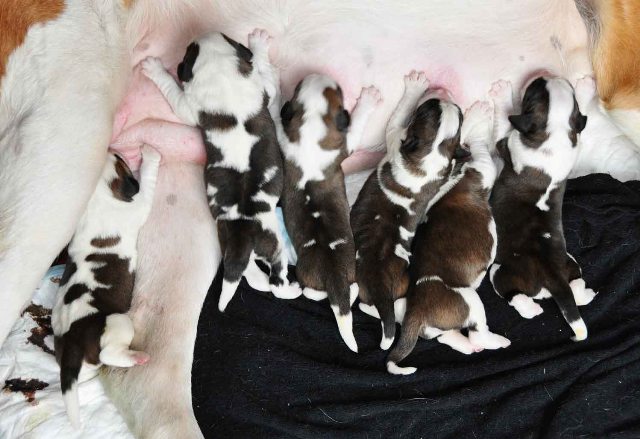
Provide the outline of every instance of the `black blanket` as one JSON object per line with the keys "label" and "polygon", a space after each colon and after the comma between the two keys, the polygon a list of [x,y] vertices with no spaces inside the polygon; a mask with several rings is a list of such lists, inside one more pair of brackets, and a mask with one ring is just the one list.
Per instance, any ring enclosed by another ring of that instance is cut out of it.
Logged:
{"label": "black blanket", "polygon": [[201,314],[193,368],[193,398],[196,415],[206,438],[565,438],[640,438],[640,182],[621,183],[605,175],[594,175],[569,181],[564,204],[564,223],[568,249],[581,264],[587,285],[600,293],[590,305],[579,308],[590,332],[587,341],[576,343],[569,340],[572,333],[552,299],[543,301],[544,314],[527,321],[494,293],[487,278],[480,289],[491,330],[512,340],[511,348],[466,356],[434,341],[419,340],[416,350],[401,364],[419,367],[418,373],[404,378],[386,373],[384,362],[387,353],[379,350],[380,322],[364,314],[354,305],[354,330],[361,354],[351,353],[341,340],[328,302],[313,302],[304,298],[288,301],[274,299],[270,294],[253,291],[243,282],[224,315],[216,310],[222,280],[217,276]]}

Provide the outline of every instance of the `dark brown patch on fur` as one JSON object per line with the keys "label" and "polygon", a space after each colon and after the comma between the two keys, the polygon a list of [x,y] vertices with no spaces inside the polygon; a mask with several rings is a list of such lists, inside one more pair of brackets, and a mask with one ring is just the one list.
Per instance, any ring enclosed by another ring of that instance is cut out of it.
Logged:
{"label": "dark brown patch on fur", "polygon": [[93,253],[86,257],[85,261],[97,263],[97,267],[93,268],[94,277],[98,283],[110,286],[107,288],[98,288],[93,291],[93,299],[91,304],[101,311],[107,314],[120,313],[126,313],[130,308],[135,278],[135,272],[129,271],[130,261],[128,258],[121,258],[116,254]]}
{"label": "dark brown patch on fur", "polygon": [[121,158],[116,155],[115,168],[117,177],[112,180],[109,185],[113,195],[116,199],[127,202],[131,202],[133,200],[133,196],[139,192],[139,184],[129,167]]}
{"label": "dark brown patch on fur", "polygon": [[35,394],[36,391],[42,390],[49,386],[49,383],[44,382],[37,379],[32,379],[26,380],[20,378],[5,380],[5,384],[2,390],[7,393],[22,392],[29,404],[36,405]]}
{"label": "dark brown patch on fur", "polygon": [[201,129],[208,130],[217,130],[222,131],[229,130],[235,127],[238,123],[236,118],[234,115],[220,114],[216,113],[214,114],[203,112],[199,112],[199,125]]}
{"label": "dark brown patch on fur", "polygon": [[253,55],[250,49],[243,45],[228,37],[224,34],[221,34],[224,38],[229,44],[235,48],[238,61],[238,70],[240,74],[246,77],[250,75],[253,69],[252,60]]}
{"label": "dark brown patch on fur", "polygon": [[93,238],[90,243],[93,246],[99,248],[104,248],[113,247],[117,245],[120,241],[122,239],[118,236],[110,236],[112,237],[98,238]]}
{"label": "dark brown patch on fur", "polygon": [[327,101],[328,106],[327,113],[323,116],[323,120],[327,128],[327,132],[325,136],[319,143],[322,148],[330,150],[341,149],[346,150],[346,132],[350,123],[350,116],[343,106],[343,99],[342,92],[340,88],[335,89],[328,87],[324,90],[323,95]]}

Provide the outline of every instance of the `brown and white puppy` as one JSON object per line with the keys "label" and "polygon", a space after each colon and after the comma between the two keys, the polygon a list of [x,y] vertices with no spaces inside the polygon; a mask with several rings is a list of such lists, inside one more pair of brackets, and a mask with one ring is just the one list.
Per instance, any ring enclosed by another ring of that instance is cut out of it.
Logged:
{"label": "brown and white puppy", "polygon": [[303,294],[314,301],[328,298],[336,319],[341,336],[351,351],[359,351],[353,334],[351,306],[359,293],[355,281],[355,252],[352,233],[349,221],[349,209],[341,163],[359,143],[361,132],[371,112],[379,100],[379,93],[372,87],[364,89],[354,110],[353,131],[349,130],[351,120],[349,112],[343,106],[342,90],[334,80],[327,76],[312,73],[297,85],[293,98],[284,104],[281,115],[284,134],[281,140],[282,149],[285,160],[285,183],[282,200],[285,223],[297,255],[296,274],[298,281],[304,286]]}
{"label": "brown and white puppy", "polygon": [[182,62],[178,67],[178,76],[184,89],[180,88],[158,59],[149,58],[142,63],[145,74],[158,86],[176,114],[186,123],[197,127],[201,130],[207,154],[207,163],[204,176],[210,208],[217,223],[221,247],[224,255],[224,274],[219,310],[224,311],[235,293],[245,271],[258,258],[269,264],[271,290],[276,297],[290,299],[300,296],[300,290],[287,279],[288,264],[282,245],[275,209],[281,194],[283,182],[283,164],[274,121],[269,110],[277,87],[268,58],[267,34],[260,32],[253,33],[249,39],[252,50],[220,33],[214,32],[199,38],[188,46]]}
{"label": "brown and white puppy", "polygon": [[[406,311],[402,324],[402,332],[398,343],[387,358],[387,370],[393,374],[409,374],[415,372],[417,368],[396,366],[413,350],[419,336],[434,338],[465,354],[469,354],[484,349],[496,349],[509,346],[509,340],[489,331],[484,306],[476,290],[482,281],[495,256],[497,242],[496,229],[489,204],[489,195],[496,176],[496,170],[488,149],[492,139],[491,107],[485,102],[477,102],[466,112],[462,128],[462,140],[470,149],[472,161],[464,164],[459,174],[451,177],[440,192],[442,196],[429,210],[424,222],[419,225],[413,240],[409,285],[406,297]],[[468,338],[459,331],[464,328],[470,328]]]}
{"label": "brown and white puppy", "polygon": [[364,185],[351,211],[351,226],[353,230],[356,249],[356,274],[361,302],[360,307],[365,313],[381,316],[383,331],[380,347],[386,350],[391,346],[395,336],[394,300],[405,295],[407,284],[411,242],[418,224],[427,208],[430,200],[435,196],[451,170],[451,162],[456,152],[461,152],[460,139],[461,111],[455,104],[439,99],[428,99],[418,106],[420,100],[428,86],[428,81],[424,73],[413,72],[404,78],[405,90],[387,126],[386,135],[388,152]]}
{"label": "brown and white puppy", "polygon": [[129,348],[134,336],[133,324],[127,313],[131,305],[137,259],[137,245],[138,235],[151,210],[160,159],[160,154],[148,146],[143,149],[143,162],[140,174],[141,185],[134,177],[126,163],[113,153],[109,155],[100,180],[79,223],[76,231],[68,247],[69,258],[61,281],[52,315],[56,359],[60,366],[61,387],[70,420],[74,426],[79,427],[79,407],[77,383],[83,364],[96,368],[102,364],[119,367],[129,367],[146,363],[150,357],[143,352],[134,351]]}
{"label": "brown and white puppy", "polygon": [[[532,300],[553,297],[575,334],[574,341],[584,340],[587,336],[587,329],[576,305],[587,305],[596,294],[585,287],[580,268],[574,258],[567,253],[562,224],[562,203],[567,178],[577,158],[579,135],[588,120],[579,110],[571,85],[565,79],[538,77],[526,88],[522,102],[521,114],[508,116],[512,93],[510,84],[504,81],[494,84],[491,92],[498,117],[497,149],[504,161],[504,167],[495,184],[490,201],[497,226],[498,246],[495,262],[490,271],[491,281],[497,293],[508,301],[524,318],[532,318],[543,312],[542,308]],[[507,134],[509,121],[514,129]]]}

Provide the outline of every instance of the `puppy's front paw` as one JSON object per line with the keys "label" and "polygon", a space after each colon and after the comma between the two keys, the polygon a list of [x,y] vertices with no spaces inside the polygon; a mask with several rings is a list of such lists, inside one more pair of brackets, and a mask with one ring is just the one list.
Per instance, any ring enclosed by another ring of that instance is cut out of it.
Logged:
{"label": "puppy's front paw", "polygon": [[152,163],[159,163],[161,160],[161,154],[154,148],[146,144],[142,148],[142,153],[143,163],[151,164]]}
{"label": "puppy's front paw", "polygon": [[248,48],[253,52],[261,50],[268,50],[271,40],[271,38],[267,30],[257,28],[249,34],[248,39]]}
{"label": "puppy's front paw", "polygon": [[467,109],[465,113],[461,130],[461,138],[463,142],[484,141],[489,143],[491,136],[493,124],[493,112],[490,103],[486,101],[477,101],[472,106]]}
{"label": "puppy's front paw", "polygon": [[512,86],[510,82],[505,80],[500,80],[493,83],[489,92],[489,96],[493,99],[494,105],[498,106],[508,106],[512,105],[513,99],[513,93]]}
{"label": "puppy's front paw", "polygon": [[429,87],[430,83],[425,72],[419,72],[414,70],[404,77],[405,93],[416,94],[420,94],[424,93],[427,89]]}
{"label": "puppy's front paw", "polygon": [[368,87],[364,87],[361,91],[361,93],[357,101],[356,108],[364,110],[372,110],[382,102],[382,97],[380,91],[374,86],[370,86]]}
{"label": "puppy's front paw", "polygon": [[155,57],[148,57],[141,62],[142,71],[145,76],[153,81],[166,71],[160,59]]}

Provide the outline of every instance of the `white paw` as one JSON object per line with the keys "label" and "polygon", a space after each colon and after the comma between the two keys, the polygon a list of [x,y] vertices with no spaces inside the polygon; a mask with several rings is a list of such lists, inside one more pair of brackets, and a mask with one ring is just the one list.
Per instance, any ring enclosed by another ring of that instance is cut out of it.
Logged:
{"label": "white paw", "polygon": [[588,335],[588,331],[586,325],[582,319],[580,319],[570,324],[570,325],[575,335],[571,339],[576,342],[585,340]]}
{"label": "white paw", "polygon": [[388,362],[387,363],[387,370],[390,374],[399,375],[409,375],[415,373],[418,369],[414,367],[402,367],[398,366],[395,362],[390,361]]}
{"label": "white paw", "polygon": [[269,34],[266,30],[257,28],[249,34],[248,39],[248,47],[252,52],[257,49],[257,50],[268,49],[270,44],[271,38]]}
{"label": "white paw", "polygon": [[512,86],[510,82],[505,80],[500,80],[493,83],[489,92],[489,95],[492,99],[496,105],[510,105],[513,99],[513,95]]}
{"label": "white paw", "polygon": [[350,299],[350,306],[352,306],[359,294],[359,285],[355,282],[350,285],[349,289]]}
{"label": "white paw", "polygon": [[153,81],[166,71],[160,59],[156,57],[148,57],[141,62],[142,67],[142,71],[145,76]]}
{"label": "white paw", "polygon": [[359,305],[360,310],[364,313],[375,318],[380,319],[380,317],[379,313],[377,309],[374,305],[369,305],[362,302],[360,302]]}
{"label": "white paw", "polygon": [[485,349],[490,349],[492,350],[509,347],[511,343],[509,339],[498,334],[493,333],[488,331],[478,332],[480,331],[470,331],[469,336],[471,343],[476,346],[479,346]]}
{"label": "white paw", "polygon": [[286,284],[286,283],[278,286],[274,285],[271,285],[271,290],[274,296],[279,299],[283,299],[288,300],[298,298],[302,294],[302,290],[297,283]]}
{"label": "white paw", "polygon": [[161,159],[161,154],[154,148],[146,144],[142,148],[143,163],[159,163]]}
{"label": "white paw", "polygon": [[530,319],[535,317],[543,313],[543,308],[529,297],[523,294],[518,294],[513,298],[509,304],[514,307],[523,318]]}
{"label": "white paw", "polygon": [[311,288],[305,287],[302,292],[303,295],[310,300],[319,301],[326,299],[328,297],[327,292],[313,289]]}
{"label": "white paw", "polygon": [[493,127],[493,112],[490,103],[486,101],[477,101],[465,111],[461,132],[461,138],[463,142],[485,141],[487,145],[490,141]]}
{"label": "white paw", "polygon": [[580,295],[575,295],[574,297],[578,306],[583,306],[589,304],[594,299],[597,294],[598,293],[592,290],[593,289],[585,288]]}
{"label": "white paw", "polygon": [[409,74],[404,77],[405,93],[416,94],[421,94],[426,91],[430,84],[430,83],[425,72],[411,71]]}
{"label": "white paw", "polygon": [[369,86],[362,89],[359,97],[357,101],[356,108],[366,111],[368,110],[372,110],[382,102],[382,97],[380,91],[374,86]]}

